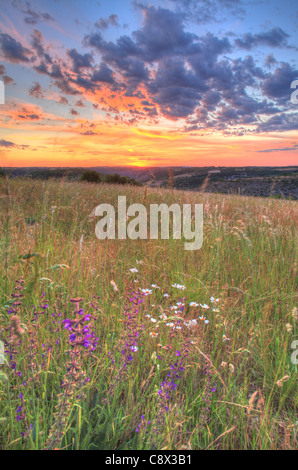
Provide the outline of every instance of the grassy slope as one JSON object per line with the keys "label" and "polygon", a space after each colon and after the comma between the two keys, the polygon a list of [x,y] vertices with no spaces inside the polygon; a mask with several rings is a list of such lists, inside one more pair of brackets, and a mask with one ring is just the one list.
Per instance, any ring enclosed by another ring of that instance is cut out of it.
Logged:
{"label": "grassy slope", "polygon": [[[288,201],[151,189],[50,181],[12,180],[8,191],[4,179],[0,183],[0,244],[2,269],[0,273],[0,330],[9,325],[7,310],[17,275],[24,275],[26,293],[21,312],[22,322],[29,330],[33,304],[38,306],[41,292],[45,291],[51,306],[59,297],[64,319],[71,316],[70,297],[80,296],[84,297],[84,307],[88,312],[94,295],[100,296],[96,330],[100,340],[94,357],[86,359],[84,365],[90,378],[86,391],[86,399],[74,405],[67,432],[60,447],[113,449],[172,448],[199,449],[203,448],[244,449],[295,448],[297,391],[296,378],[297,367],[291,363],[291,344],[294,339],[295,323],[291,313],[294,307],[295,223],[297,219],[296,202]],[[15,377],[7,366],[1,367],[8,377],[8,382],[0,383],[2,448],[44,448],[49,426],[54,421],[53,411],[66,368],[67,335],[65,330],[51,333],[51,315],[42,318],[37,350],[42,353],[42,344],[53,346],[51,354],[46,356],[39,373],[39,382],[31,382],[22,389],[28,422],[33,423],[33,432],[23,441],[19,434],[23,430],[24,422],[16,422],[15,411],[18,405],[19,384],[30,376],[27,365],[25,340],[19,356],[18,370],[22,371],[22,379]],[[127,195],[127,203],[204,203],[204,242],[201,250],[184,251],[183,240],[99,241],[94,234],[96,219],[90,215],[97,203],[110,203],[117,207],[117,195]],[[208,310],[209,325],[198,320],[198,327],[194,332],[194,343],[177,389],[172,393],[165,423],[157,433],[134,432],[143,413],[153,423],[157,400],[156,392],[183,341],[183,333],[177,332],[171,336],[167,327],[161,323],[157,326],[144,316],[147,312],[159,319],[160,307],[170,316],[169,308],[185,295],[187,308],[183,315],[186,319],[198,318],[203,310],[188,307],[190,300],[210,304],[210,296],[219,297],[219,314]],[[118,383],[108,406],[102,403],[109,383],[115,375],[121,358],[116,346],[125,328],[123,306],[130,281],[136,278],[141,289],[156,284],[161,288],[146,298],[141,312],[144,328],[142,345],[131,363],[127,380]],[[217,389],[210,399],[202,369],[208,361],[213,374],[212,382]],[[136,265],[136,260],[144,260],[137,275],[128,271]],[[171,287],[176,282],[187,286],[183,293]],[[250,397],[256,391],[252,412],[248,410]],[[279,387],[276,382],[286,375],[291,377]],[[159,331],[158,341],[149,336],[150,331]],[[111,365],[107,352],[115,354],[115,365]],[[111,279],[118,285],[118,293],[111,288]],[[36,254],[28,259],[18,258],[30,252]],[[173,348],[165,350],[157,346],[158,342]],[[287,331],[286,323],[294,325],[294,331]],[[166,292],[171,295],[166,302],[161,295]],[[161,355],[159,362],[155,360],[154,352]],[[222,342],[223,333],[231,340]],[[2,330],[2,339],[8,333]]]}

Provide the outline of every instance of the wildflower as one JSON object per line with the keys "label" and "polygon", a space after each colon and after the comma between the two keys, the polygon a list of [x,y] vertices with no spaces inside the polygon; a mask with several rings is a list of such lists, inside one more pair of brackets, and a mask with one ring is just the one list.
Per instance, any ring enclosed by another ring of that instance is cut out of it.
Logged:
{"label": "wildflower", "polygon": [[219,298],[216,299],[213,297],[210,298],[211,303],[215,303],[219,301]]}
{"label": "wildflower", "polygon": [[183,311],[185,306],[184,302],[180,302],[182,301],[178,302],[177,302],[176,306],[177,304],[177,306],[180,311]]}
{"label": "wildflower", "polygon": [[155,284],[151,284],[151,287],[154,288],[159,289],[159,287]]}
{"label": "wildflower", "polygon": [[150,332],[150,336],[153,337],[157,337],[158,335],[158,333],[154,332]]}
{"label": "wildflower", "polygon": [[210,307],[206,304],[200,304],[201,308],[205,309],[209,309]]}
{"label": "wildflower", "polygon": [[288,323],[285,325],[287,332],[291,333],[293,330],[293,325],[289,323]]}
{"label": "wildflower", "polygon": [[115,280],[111,280],[110,283],[113,288],[114,292],[118,292],[118,288],[115,282],[113,281]]}
{"label": "wildflower", "polygon": [[231,339],[229,338],[228,338],[224,333],[223,336],[223,341],[228,341]]}
{"label": "wildflower", "polygon": [[130,271],[133,273],[137,273],[138,271],[139,270],[135,268],[131,268]]}
{"label": "wildflower", "polygon": [[152,290],[145,288],[146,289],[142,289],[143,296],[144,294],[146,296],[151,294],[152,292]]}
{"label": "wildflower", "polygon": [[168,298],[169,296],[169,294],[165,293],[164,292],[163,297]]}
{"label": "wildflower", "polygon": [[[143,301],[140,290],[134,291],[131,283],[131,290],[126,299],[124,314],[126,316],[125,327],[120,344],[123,361],[116,375],[110,383],[107,393],[107,396],[111,396],[116,387],[117,384],[127,378],[128,371],[133,359],[133,353],[137,352],[139,338],[142,327],[139,324],[139,306]],[[104,399],[104,402],[109,403],[108,399]]]}
{"label": "wildflower", "polygon": [[285,376],[277,381],[276,384],[278,387],[282,387],[283,383],[284,383],[289,380],[290,376],[286,375]]}
{"label": "wildflower", "polygon": [[157,320],[155,318],[151,318],[151,322],[156,323]]}
{"label": "wildflower", "polygon": [[191,306],[198,307],[199,304],[196,302],[190,302],[189,306],[190,305]]}
{"label": "wildflower", "polygon": [[209,319],[208,321],[204,316],[199,317],[199,319],[203,321],[204,321],[205,324],[208,324],[209,323]]}
{"label": "wildflower", "polygon": [[182,290],[184,290],[187,288],[183,285],[182,285],[175,283],[177,284],[173,284],[172,287]]}
{"label": "wildflower", "polygon": [[174,305],[175,306],[171,306],[170,309],[171,310],[177,310],[178,308],[178,306]]}
{"label": "wildflower", "polygon": [[139,265],[143,264],[143,261],[141,260],[136,260],[136,264],[140,264]]}
{"label": "wildflower", "polygon": [[165,320],[167,319],[167,315],[163,314],[162,313],[159,317],[160,319]]}
{"label": "wildflower", "polygon": [[189,321],[184,323],[187,327],[192,328],[196,326],[197,326],[197,322],[194,318],[193,320],[189,320]]}

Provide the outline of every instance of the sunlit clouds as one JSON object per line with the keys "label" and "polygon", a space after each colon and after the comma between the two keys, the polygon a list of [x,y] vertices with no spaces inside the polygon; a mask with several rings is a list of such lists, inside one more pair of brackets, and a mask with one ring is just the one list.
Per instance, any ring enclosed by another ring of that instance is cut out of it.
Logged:
{"label": "sunlit clouds", "polygon": [[281,11],[279,2],[273,0],[270,12],[260,3],[248,4],[241,2],[186,2],[181,0],[162,3],[157,0],[151,3],[90,1],[87,5],[77,1],[52,2],[35,0],[30,2],[15,1],[5,4],[0,14],[0,78],[5,84],[5,104],[1,105],[1,124],[0,141],[12,143],[0,145],[0,154],[2,166],[157,166],[192,166],[291,165],[297,163],[297,108],[291,101],[291,84],[298,76],[292,3],[285,0]]}

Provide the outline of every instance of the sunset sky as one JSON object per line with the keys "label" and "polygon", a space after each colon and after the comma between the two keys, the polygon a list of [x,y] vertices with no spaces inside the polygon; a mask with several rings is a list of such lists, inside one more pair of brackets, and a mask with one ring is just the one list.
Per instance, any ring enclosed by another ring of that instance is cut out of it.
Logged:
{"label": "sunset sky", "polygon": [[153,0],[149,1],[111,0],[1,0],[0,19],[0,79],[5,85],[5,104],[0,104],[0,166],[49,166],[80,167],[132,165],[143,166],[193,166],[298,165],[298,104],[291,103],[291,83],[298,78],[298,3],[294,0]]}

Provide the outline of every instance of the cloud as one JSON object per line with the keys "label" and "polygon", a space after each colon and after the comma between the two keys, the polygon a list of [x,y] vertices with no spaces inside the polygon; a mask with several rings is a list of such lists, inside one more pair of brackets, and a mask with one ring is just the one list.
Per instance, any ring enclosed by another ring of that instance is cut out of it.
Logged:
{"label": "cloud", "polygon": [[29,90],[29,95],[33,96],[38,99],[42,98],[44,97],[44,93],[43,93],[41,85],[37,82],[34,82],[34,83],[30,89]]}
{"label": "cloud", "polygon": [[183,19],[178,15],[171,11],[166,9],[151,6],[147,7],[143,7],[144,20],[142,29],[132,33],[138,46],[138,47],[142,49],[142,53],[147,62],[151,62],[167,55],[175,53],[181,55],[182,51],[190,45],[196,37],[194,33],[185,32],[183,25]]}
{"label": "cloud", "polygon": [[82,68],[88,68],[92,67],[93,58],[91,54],[85,53],[87,54],[81,54],[74,48],[67,51],[67,55],[71,58],[74,72],[79,73]]}
{"label": "cloud", "polygon": [[0,147],[3,147],[7,149],[16,148],[23,149],[27,147],[29,147],[29,145],[27,145],[23,144],[19,145],[12,142],[1,139],[0,142]]}
{"label": "cloud", "polygon": [[173,0],[169,0],[175,5],[177,13],[186,20],[193,23],[203,24],[210,23],[219,22],[232,16],[239,19],[243,19],[245,16],[245,9],[242,0]]}
{"label": "cloud", "polygon": [[118,17],[116,14],[111,14],[107,19],[101,18],[93,25],[97,28],[101,30],[106,30],[110,25],[118,27],[119,25],[118,21]]}
{"label": "cloud", "polygon": [[106,65],[105,63],[101,63],[99,68],[94,70],[94,71],[91,77],[91,80],[96,83],[101,82],[113,84],[114,83],[113,70]]}
{"label": "cloud", "polygon": [[293,146],[291,147],[276,148],[272,149],[259,150],[256,152],[263,153],[279,152],[288,151],[297,151],[298,149],[298,144],[293,144]]}
{"label": "cloud", "polygon": [[0,142],[0,147],[10,148],[12,147],[16,147],[16,144],[13,143],[9,141],[7,141],[3,139],[1,139]]}
{"label": "cloud", "polygon": [[89,130],[89,131],[82,132],[79,134],[84,135],[90,136],[93,135],[98,135],[98,133],[94,132]]}
{"label": "cloud", "polygon": [[[286,62],[277,62],[271,54],[263,65],[251,55],[235,57],[235,44],[239,49],[250,50],[261,45],[273,47],[287,47],[288,34],[279,28],[256,34],[248,33],[233,41],[233,34],[195,34],[187,29],[190,11],[203,14],[203,4],[205,4],[207,17],[213,10],[220,16],[220,4],[225,12],[237,10],[237,2],[233,0],[209,0],[205,2],[198,0],[176,0],[175,5],[176,10],[134,3],[137,9],[142,8],[143,20],[141,27],[129,35],[122,35],[114,40],[105,40],[104,33],[107,27],[118,25],[118,15],[111,15],[106,19],[100,18],[83,40],[82,45],[88,48],[87,52],[82,53],[75,47],[66,50],[66,57],[51,56],[51,46],[46,44],[40,31],[33,29],[31,33],[31,51],[9,35],[0,34],[0,47],[11,61],[26,63],[39,73],[49,76],[61,94],[77,97],[75,105],[79,107],[89,100],[95,109],[99,107],[106,112],[108,117],[124,123],[158,122],[157,117],[180,121],[185,120],[181,125],[186,131],[200,129],[237,133],[292,129],[296,126],[294,116],[289,115],[290,83],[298,77],[297,71]],[[29,88],[29,95],[41,99],[44,93],[38,81]],[[40,112],[20,112],[19,119],[39,119]],[[66,97],[61,97],[58,103],[69,104]],[[79,113],[73,107],[69,112],[74,116]],[[0,68],[0,75],[4,73],[5,69]],[[181,14],[184,7],[185,15]],[[193,20],[198,23],[199,18]]]}
{"label": "cloud", "polygon": [[28,49],[22,46],[22,44],[9,35],[4,33],[0,33],[0,48],[4,58],[11,62],[18,63],[25,62],[29,62],[32,55],[32,52]]}
{"label": "cloud", "polygon": [[70,85],[68,80],[64,79],[60,79],[55,81],[55,85],[60,89],[60,91],[66,94],[74,95],[79,94],[79,91],[74,88]]}
{"label": "cloud", "polygon": [[53,62],[48,52],[46,52],[43,42],[43,38],[42,33],[38,30],[34,29],[32,33],[31,34],[31,44],[33,48],[36,52],[39,58],[40,57],[45,63],[49,64],[52,64]]}
{"label": "cloud", "polygon": [[284,113],[280,113],[273,116],[267,120],[259,124],[257,128],[257,132],[283,132],[287,131],[298,130],[298,122],[297,113],[289,114]]}
{"label": "cloud", "polygon": [[12,5],[22,13],[25,15],[24,20],[26,24],[33,25],[42,21],[55,21],[55,20],[50,14],[46,13],[39,12],[32,9],[30,2],[26,1],[25,3],[19,0],[13,0]]}
{"label": "cloud", "polygon": [[260,46],[277,47],[288,47],[287,40],[290,36],[280,28],[276,27],[271,30],[270,31],[256,34],[247,33],[241,38],[235,39],[235,45],[242,49],[250,50],[254,47]]}
{"label": "cloud", "polygon": [[[282,64],[271,74],[256,64],[252,54],[243,58],[231,59],[226,56],[234,50],[228,36],[219,37],[211,33],[200,36],[185,31],[185,17],[178,12],[152,6],[146,6],[135,3],[136,8],[142,8],[144,17],[142,27],[130,36],[121,36],[114,42],[105,40],[98,28],[85,37],[83,43],[101,55],[102,65],[88,77],[90,88],[94,81],[100,83],[106,77],[106,82],[116,94],[122,93],[126,97],[135,97],[142,90],[146,89],[146,101],[152,105],[144,104],[142,109],[128,104],[129,112],[136,120],[144,114],[148,116],[159,114],[171,119],[186,119],[188,126],[221,130],[234,129],[250,125],[249,131],[258,130],[262,124],[261,116],[269,116],[281,113],[279,94],[286,95],[286,87],[293,79],[294,72]],[[288,35],[279,28],[275,28],[268,32],[254,35],[250,33],[235,41],[240,47],[249,49],[260,44],[276,46],[286,44]],[[256,97],[247,93],[247,86],[263,91],[263,96]],[[194,1],[180,0],[179,5],[189,8],[194,6]],[[223,3],[227,9],[236,7],[236,2],[227,0]],[[213,8],[218,7],[220,3],[211,1],[207,4]],[[271,57],[270,63],[277,65]],[[116,83],[116,71],[119,79]],[[268,98],[275,103],[267,102]]]}
{"label": "cloud", "polygon": [[290,100],[292,91],[290,87],[293,80],[298,79],[298,69],[294,69],[287,63],[282,62],[274,71],[274,72],[268,75],[262,86],[262,91],[264,95],[272,99],[276,99],[282,102]]}
{"label": "cloud", "polygon": [[61,96],[59,100],[59,103],[62,104],[67,105],[69,103],[66,97]]}

